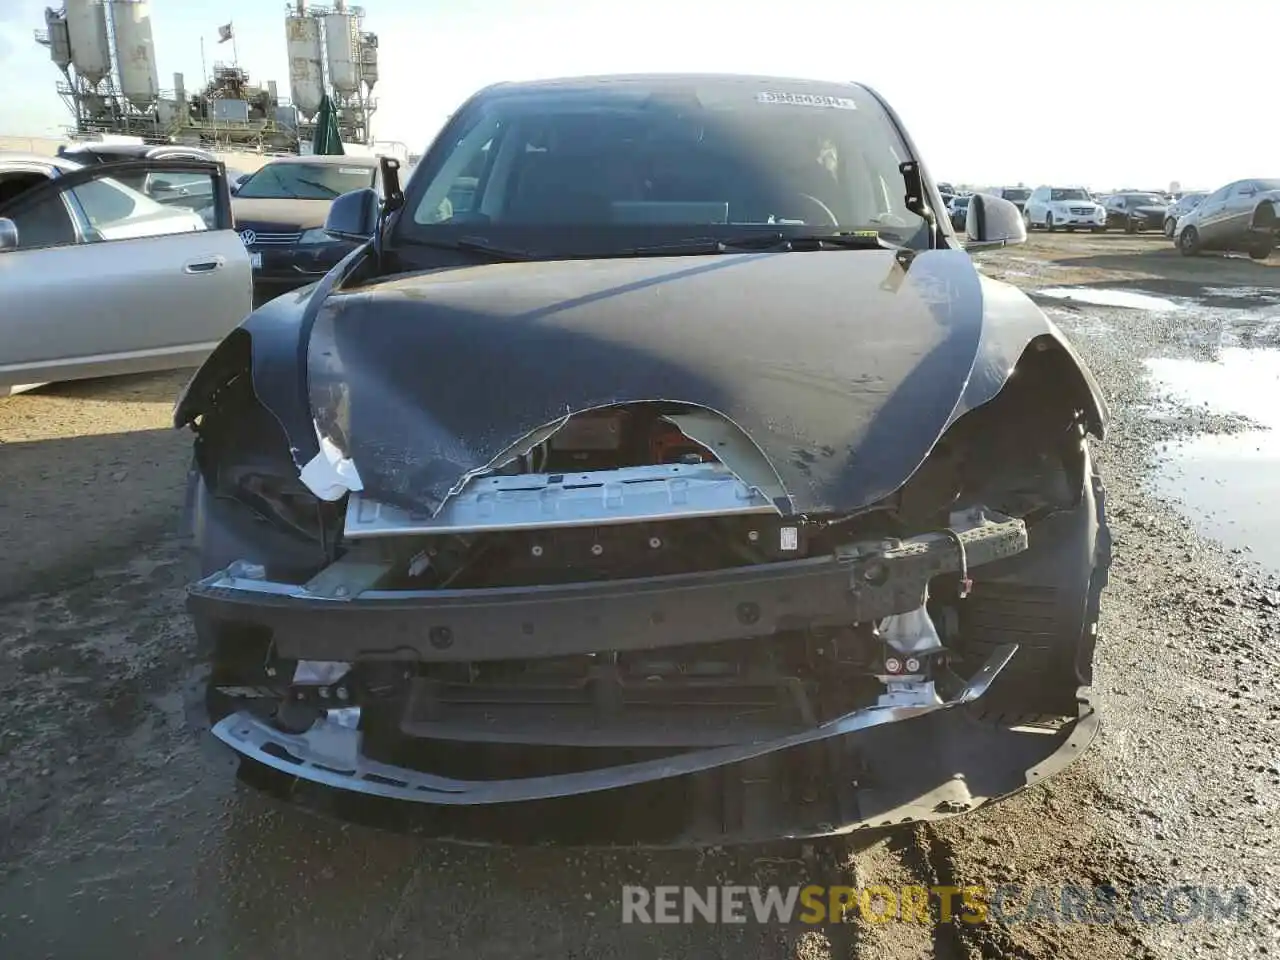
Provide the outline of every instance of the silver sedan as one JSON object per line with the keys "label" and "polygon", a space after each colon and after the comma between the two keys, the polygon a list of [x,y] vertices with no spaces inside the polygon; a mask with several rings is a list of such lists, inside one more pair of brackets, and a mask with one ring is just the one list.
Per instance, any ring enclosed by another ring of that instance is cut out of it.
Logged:
{"label": "silver sedan", "polygon": [[1280,242],[1280,179],[1247,179],[1230,183],[1209,194],[1196,207],[1177,220],[1175,241],[1183,254],[1192,256],[1204,251],[1236,251],[1248,253],[1254,260],[1266,259]]}
{"label": "silver sedan", "polygon": [[225,170],[221,164],[189,160],[139,160],[83,166],[68,159],[0,152],[0,290],[6,306],[0,314],[0,393],[39,383],[197,365],[252,308],[252,278],[248,254],[233,227]]}

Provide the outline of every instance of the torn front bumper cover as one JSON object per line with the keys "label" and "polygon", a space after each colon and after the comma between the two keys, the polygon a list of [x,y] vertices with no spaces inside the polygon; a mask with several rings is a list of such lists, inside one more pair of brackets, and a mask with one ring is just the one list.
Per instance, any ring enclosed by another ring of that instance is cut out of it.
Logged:
{"label": "torn front bumper cover", "polygon": [[464,781],[370,761],[362,756],[358,708],[335,708],[303,735],[286,734],[245,711],[225,718],[214,727],[214,735],[240,753],[276,769],[327,785],[390,798],[444,805],[476,805],[552,799],[619,788],[698,773],[718,767],[745,762],[783,751],[971,703],[981,697],[1016,652],[1016,644],[999,648],[953,700],[908,705],[878,705],[856,711],[803,732],[773,740],[684,753],[655,760],[564,774],[506,780]]}
{"label": "torn front bumper cover", "polygon": [[[374,761],[363,755],[356,709],[335,710],[303,735],[285,734],[245,711],[226,717],[212,729],[216,737],[244,758],[284,774],[305,787],[342,791],[320,799],[327,804],[346,795],[380,799],[426,817],[393,819],[389,808],[378,808],[377,822],[388,827],[409,823],[413,832],[470,842],[520,844],[556,836],[594,844],[661,847],[824,837],[948,818],[968,812],[1053,776],[1086,750],[1099,730],[1099,714],[1081,689],[1073,715],[1012,714],[983,704],[982,696],[1014,651],[1004,647],[952,700],[925,707],[874,707],[857,711],[793,737],[575,773],[504,780],[453,779]],[[789,751],[843,760],[820,792],[793,791],[779,804],[766,764]],[[686,807],[675,819],[660,819],[664,802]],[[644,810],[656,823],[640,825],[624,810]],[[305,804],[316,797],[294,787],[288,795]],[[581,807],[587,799],[605,803],[604,807]],[[639,798],[626,790],[650,790]]]}

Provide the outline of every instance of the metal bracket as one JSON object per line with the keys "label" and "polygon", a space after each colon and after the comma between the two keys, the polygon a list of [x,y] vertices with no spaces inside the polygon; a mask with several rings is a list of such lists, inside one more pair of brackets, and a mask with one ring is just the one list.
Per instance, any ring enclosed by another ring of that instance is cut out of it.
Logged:
{"label": "metal bracket", "polygon": [[304,594],[320,599],[351,600],[367,590],[376,588],[393,569],[392,563],[384,560],[371,561],[348,554],[319,572],[302,587]]}

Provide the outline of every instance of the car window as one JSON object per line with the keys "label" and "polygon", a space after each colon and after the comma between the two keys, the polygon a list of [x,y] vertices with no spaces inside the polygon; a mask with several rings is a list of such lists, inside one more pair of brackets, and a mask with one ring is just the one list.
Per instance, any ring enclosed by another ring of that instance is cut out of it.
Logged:
{"label": "car window", "polygon": [[146,180],[147,192],[151,194],[162,192],[205,191],[211,190],[213,185],[210,177],[201,173],[187,173],[175,172],[151,174]]}
{"label": "car window", "polygon": [[103,177],[85,182],[26,205],[18,203],[11,215],[18,229],[20,249],[125,240],[203,231],[212,228],[216,222],[212,175],[202,175],[206,185],[201,194],[198,189],[201,185],[188,181],[188,188],[197,188],[197,194],[169,204],[159,202],[113,178]]}
{"label": "car window", "polygon": [[[76,242],[77,236],[75,224],[70,211],[62,199],[58,196],[55,201],[29,205],[18,204],[3,210],[3,216],[11,219],[17,228],[19,236],[18,249],[28,249]],[[0,182],[0,207],[9,204],[23,194],[48,180],[44,175],[36,173],[15,173],[5,175]]]}
{"label": "car window", "polygon": [[833,85],[820,93],[761,90],[707,80],[676,96],[659,89],[606,89],[497,96],[480,104],[458,123],[462,128],[447,149],[433,148],[429,175],[413,186],[401,228],[412,234],[464,225],[494,242],[505,233],[535,229],[542,240],[567,250],[620,243],[638,230],[684,237],[691,226],[731,235],[739,227],[778,225],[824,230],[873,229],[893,242],[922,245],[929,235],[921,218],[904,208],[901,164],[909,155],[878,102],[856,88]]}
{"label": "car window", "polygon": [[348,164],[334,163],[275,162],[265,165],[241,184],[236,196],[245,199],[304,199],[331,200],[345,193],[374,186],[376,168],[353,162]]}
{"label": "car window", "polygon": [[6,172],[0,172],[0,207],[14,200],[27,191],[48,181],[49,177],[45,174],[34,170],[11,170]]}
{"label": "car window", "polygon": [[1225,199],[1235,184],[1225,186],[1215,191],[1205,198],[1205,201],[1220,201]]}

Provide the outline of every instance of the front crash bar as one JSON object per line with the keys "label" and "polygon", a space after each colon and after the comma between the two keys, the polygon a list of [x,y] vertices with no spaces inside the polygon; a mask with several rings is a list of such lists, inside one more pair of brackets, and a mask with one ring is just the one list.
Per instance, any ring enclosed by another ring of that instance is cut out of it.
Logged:
{"label": "front crash bar", "polygon": [[985,694],[1018,649],[1016,643],[999,647],[953,699],[930,704],[866,707],[804,731],[768,741],[727,746],[619,766],[563,774],[507,780],[458,780],[369,760],[361,755],[361,731],[332,719],[322,719],[300,736],[282,732],[247,712],[234,713],[213,726],[213,735],[241,755],[297,778],[340,789],[392,799],[447,806],[469,806],[554,799],[614,789],[702,772],[887,724],[897,723],[973,702]]}
{"label": "front crash bar", "polygon": [[[825,556],[683,574],[578,583],[466,589],[390,590],[368,588],[367,574],[375,565],[343,557],[307,584],[290,584],[244,575],[237,563],[188,587],[188,609],[208,619],[257,625],[271,632],[273,649],[280,658],[341,661],[412,660],[424,663],[547,658],[611,651],[631,651],[773,636],[779,632],[874,621],[919,608],[932,578],[1004,559],[1028,549],[1027,530],[1024,521],[981,510],[953,514],[949,529],[900,540],[852,542]],[[341,599],[331,587],[336,581],[342,588]]]}

